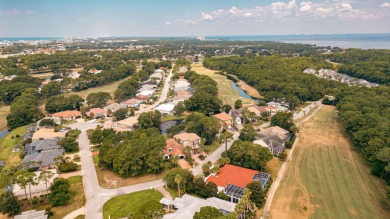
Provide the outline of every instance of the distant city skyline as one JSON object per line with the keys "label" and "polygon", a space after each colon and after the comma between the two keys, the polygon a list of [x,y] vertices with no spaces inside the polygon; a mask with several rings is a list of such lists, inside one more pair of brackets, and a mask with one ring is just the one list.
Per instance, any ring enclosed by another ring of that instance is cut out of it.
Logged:
{"label": "distant city skyline", "polygon": [[91,37],[152,36],[192,36],[203,35],[207,36],[240,35],[274,35],[297,34],[332,34],[355,33],[390,33],[390,0],[329,0],[325,1],[315,0],[310,1],[292,0],[242,0],[238,1],[228,0],[199,0],[195,1],[169,0],[160,1],[156,0],[143,1],[125,0],[85,0],[81,1],[71,0],[63,1],[41,0],[20,0],[16,1],[0,0],[0,37],[69,37],[74,36]]}

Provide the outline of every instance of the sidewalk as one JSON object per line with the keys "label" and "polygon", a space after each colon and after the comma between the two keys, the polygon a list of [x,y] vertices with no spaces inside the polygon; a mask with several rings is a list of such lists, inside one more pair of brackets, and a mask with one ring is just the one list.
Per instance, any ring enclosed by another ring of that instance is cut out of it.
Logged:
{"label": "sidewalk", "polygon": [[70,213],[63,218],[64,219],[73,219],[80,215],[85,215],[85,207],[81,207],[83,208],[80,208]]}

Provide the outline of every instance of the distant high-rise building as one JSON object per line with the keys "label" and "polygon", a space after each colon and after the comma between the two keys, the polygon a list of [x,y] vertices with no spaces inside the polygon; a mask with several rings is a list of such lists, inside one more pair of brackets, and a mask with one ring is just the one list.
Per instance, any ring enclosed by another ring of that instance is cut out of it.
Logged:
{"label": "distant high-rise building", "polygon": [[197,39],[201,41],[205,40],[205,36],[198,36]]}

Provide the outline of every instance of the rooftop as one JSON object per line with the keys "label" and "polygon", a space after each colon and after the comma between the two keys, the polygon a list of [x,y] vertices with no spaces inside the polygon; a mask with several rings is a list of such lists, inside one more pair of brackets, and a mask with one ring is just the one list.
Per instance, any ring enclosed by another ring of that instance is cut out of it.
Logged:
{"label": "rooftop", "polygon": [[247,184],[248,184],[253,181],[254,176],[259,173],[259,171],[245,168],[228,164],[224,165],[221,169],[220,167],[220,171],[216,176],[212,175],[207,178],[205,182],[212,182],[216,184],[218,186],[226,188],[228,184],[229,184],[240,187],[245,188]]}
{"label": "rooftop", "polygon": [[193,133],[182,133],[180,134],[179,134],[172,136],[176,139],[178,139],[184,141],[190,141],[192,142],[196,140],[200,140],[201,139],[197,134]]}
{"label": "rooftop", "polygon": [[224,112],[218,114],[216,114],[212,116],[222,121],[226,121],[234,119],[230,116],[230,115]]}
{"label": "rooftop", "polygon": [[73,117],[81,117],[81,112],[80,112],[76,110],[70,110],[66,111],[58,112],[51,115],[54,117],[68,118]]}

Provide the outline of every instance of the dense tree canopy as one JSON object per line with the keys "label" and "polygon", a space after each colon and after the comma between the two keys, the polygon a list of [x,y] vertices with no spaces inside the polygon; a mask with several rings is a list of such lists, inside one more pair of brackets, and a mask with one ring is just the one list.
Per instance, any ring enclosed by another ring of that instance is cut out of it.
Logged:
{"label": "dense tree canopy", "polygon": [[75,94],[66,97],[62,95],[54,96],[50,97],[47,101],[45,108],[49,113],[53,113],[62,111],[69,110],[79,109],[82,104],[85,100],[79,96]]}

